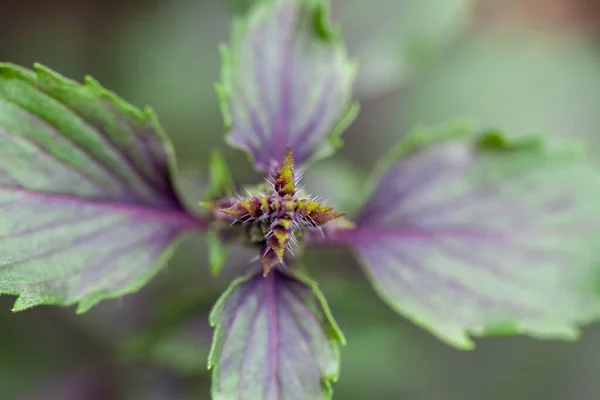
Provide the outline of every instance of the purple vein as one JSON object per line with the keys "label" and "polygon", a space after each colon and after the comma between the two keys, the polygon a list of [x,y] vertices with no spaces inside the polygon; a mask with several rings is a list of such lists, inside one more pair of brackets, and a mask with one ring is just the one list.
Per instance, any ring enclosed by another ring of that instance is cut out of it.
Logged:
{"label": "purple vein", "polygon": [[[142,121],[141,126],[135,129],[126,117],[116,119],[120,129],[126,132],[131,139],[133,146],[131,147],[140,158],[139,166],[144,169],[144,174],[152,186],[156,185],[160,187],[164,187],[164,180],[158,177],[163,176],[163,172],[166,171],[165,166],[157,161],[159,160],[166,159],[167,155],[162,150],[159,155],[155,153],[155,141],[161,142],[157,134],[149,119]],[[113,109],[111,103],[101,102],[106,108],[109,113],[121,116],[116,109]]]}
{"label": "purple vein", "polygon": [[[72,272],[67,277],[73,276],[81,273],[83,278],[90,273],[97,273],[103,271],[108,267],[113,267],[122,256],[130,253],[146,244],[160,243],[160,246],[150,246],[151,248],[144,249],[142,256],[138,258],[137,263],[128,263],[127,266],[130,271],[124,278],[118,281],[113,285],[112,289],[115,290],[119,288],[132,277],[135,273],[139,272],[138,268],[133,268],[141,265],[146,266],[156,257],[156,253],[162,251],[166,244],[162,243],[162,239],[168,236],[162,231],[156,231],[142,238],[129,243],[125,243],[118,247],[110,250],[110,253],[94,262],[87,265],[83,268]],[[89,279],[84,282],[82,278],[82,284],[77,297],[82,296],[89,286],[95,280]]]}
{"label": "purple vein", "polygon": [[250,129],[254,132],[259,143],[263,143],[264,144],[268,143],[268,138],[262,123],[255,108],[250,105],[250,101],[244,98],[242,100],[242,101],[246,110],[246,114],[251,126],[250,125]]}
{"label": "purple vein", "polygon": [[[398,308],[405,312],[413,312],[399,301],[397,293],[399,292],[403,295],[407,295],[411,297],[413,301],[418,302],[420,307],[430,312],[430,315],[435,315],[437,311],[438,307],[422,288],[413,282],[406,279],[402,276],[401,271],[392,267],[379,258],[377,253],[373,258],[373,253],[370,249],[364,252],[359,252],[360,257],[363,261],[365,266],[364,270],[369,277],[371,281],[375,283],[375,288],[382,294],[382,298],[387,299],[393,306]],[[378,269],[372,268],[373,265],[378,266]]]}
{"label": "purple vein", "polygon": [[[68,274],[50,279],[29,283],[24,283],[31,287],[43,286],[57,281],[67,279],[77,275],[81,273],[85,273],[91,269],[93,269],[98,265],[112,259],[118,259],[122,254],[130,252],[133,249],[149,241],[159,234],[154,231],[151,235],[143,237],[143,238],[130,243],[127,243],[121,246],[111,249],[109,254],[103,257],[85,265],[81,268],[70,271]],[[107,229],[103,229],[101,233],[107,233],[115,227],[113,225]],[[87,286],[83,286],[80,290],[80,292],[85,290]],[[122,244],[119,240],[116,244]],[[122,227],[127,224],[121,224]]]}
{"label": "purple vein", "polygon": [[417,218],[426,214],[427,217],[432,216],[441,216],[445,214],[449,211],[454,211],[463,207],[474,205],[468,201],[471,197],[477,205],[484,203],[482,199],[492,199],[496,200],[503,186],[510,184],[511,179],[521,177],[516,173],[507,174],[497,181],[483,184],[479,188],[475,188],[472,192],[461,193],[451,198],[446,199],[436,203],[425,205],[410,213],[410,217]]}
{"label": "purple vein", "polygon": [[[415,178],[397,194],[397,198],[395,202],[391,202],[392,206],[390,208],[389,219],[395,219],[403,215],[402,207],[406,205],[412,199],[417,199],[420,197],[424,197],[423,192],[427,192],[427,189],[440,182],[448,180],[454,176],[459,176],[472,167],[471,163],[449,163],[446,165],[440,164],[433,160],[431,165],[436,165],[440,169],[435,173],[431,174],[427,173],[425,177]],[[451,175],[449,179],[448,175]]]}
{"label": "purple vein", "polygon": [[[515,262],[510,260],[503,260],[508,264],[508,268],[504,268],[494,260],[486,257],[487,253],[482,254],[472,250],[457,246],[453,247],[447,243],[435,240],[436,249],[439,249],[455,260],[459,261],[463,260],[468,262],[463,264],[468,268],[477,269],[477,267],[482,267],[493,274],[496,278],[505,280],[505,282],[526,292],[531,292],[535,286],[535,282],[523,282],[523,276],[515,276],[509,268],[514,266]],[[528,252],[525,258],[531,258],[533,249],[517,248],[511,252],[505,248],[507,254]],[[562,267],[556,264],[557,259],[548,257],[550,255],[544,252],[543,254],[546,262],[554,262],[554,267]],[[522,268],[530,268],[532,265],[528,263],[526,266],[522,264],[513,269],[518,270]],[[561,288],[553,287],[552,292],[556,295]],[[567,260],[564,265],[569,265]],[[538,260],[540,255],[538,253]]]}
{"label": "purple vein", "polygon": [[519,286],[514,284],[521,278],[510,273],[499,264],[493,259],[487,258],[474,250],[467,249],[454,243],[454,245],[445,241],[443,241],[438,238],[431,238],[431,250],[441,251],[442,254],[446,254],[449,258],[459,261],[464,261],[461,264],[468,268],[479,270],[480,267],[486,270],[496,278],[504,281],[512,285]]}
{"label": "purple vein", "polygon": [[[478,305],[485,307],[499,308],[523,315],[524,311],[523,304],[516,304],[506,299],[491,298],[488,293],[483,293],[477,290],[475,286],[468,286],[455,278],[445,275],[438,270],[429,268],[412,256],[398,247],[388,247],[390,251],[408,266],[412,265],[412,270],[416,276],[421,275],[419,282],[434,284],[428,289],[424,287],[420,288],[428,293],[440,291],[435,282],[458,296],[471,293],[469,297],[474,299]],[[400,262],[396,267],[403,268]],[[393,266],[388,269],[392,270]]]}
{"label": "purple vein", "polygon": [[[313,360],[316,366],[320,367],[313,347],[309,338],[308,334],[302,327],[300,321],[304,320],[307,323],[310,317],[313,321],[310,322],[314,322],[315,317],[308,311],[307,313],[309,318],[302,318],[299,312],[292,309],[291,305],[285,308],[292,319],[296,321],[296,324],[299,332],[302,339],[305,343],[307,347],[309,355]],[[302,299],[299,294],[295,293],[293,290],[289,290],[291,299],[288,299],[288,304],[296,301],[302,306]]]}
{"label": "purple vein", "polygon": [[329,236],[327,242],[334,244],[359,244],[379,241],[392,238],[405,239],[422,239],[446,237],[471,240],[475,242],[482,241],[511,239],[518,238],[529,239],[533,237],[559,235],[563,236],[572,235],[584,236],[598,230],[598,226],[578,224],[572,224],[567,226],[563,226],[558,229],[523,229],[518,227],[492,228],[465,228],[461,227],[427,228],[409,225],[397,228],[371,227],[360,227],[353,229],[341,229],[334,232]]}
{"label": "purple vein", "polygon": [[[26,236],[46,230],[51,229],[59,228],[68,225],[78,224],[83,222],[87,223],[99,217],[106,217],[106,215],[99,212],[89,215],[76,215],[75,217],[50,221],[44,224],[32,227],[29,227],[19,231],[12,231],[9,233],[0,235],[0,239],[4,239],[15,238]],[[8,216],[7,219],[11,219]]]}
{"label": "purple vein", "polygon": [[292,56],[294,44],[294,35],[297,29],[300,10],[298,8],[300,3],[294,3],[292,11],[293,15],[292,20],[284,36],[283,45],[283,57],[280,84],[281,89],[280,108],[275,130],[274,134],[272,152],[271,156],[277,159],[282,158],[285,151],[287,131],[289,129],[291,114],[291,94]]}
{"label": "purple vein", "polygon": [[183,229],[202,230],[206,228],[209,223],[193,216],[182,209],[164,209],[140,204],[110,201],[97,200],[88,198],[77,197],[70,195],[37,192],[25,189],[5,188],[0,188],[0,192],[11,193],[32,197],[43,201],[77,205],[85,207],[95,207],[106,212],[128,214],[132,216],[136,216],[141,217],[141,221],[153,221],[162,222],[166,224],[179,226]]}
{"label": "purple vein", "polygon": [[[273,135],[274,111],[275,106],[271,101],[269,89],[273,86],[270,81],[270,77],[266,77],[267,68],[263,67],[270,62],[276,61],[265,56],[264,47],[265,42],[264,37],[274,36],[274,32],[269,35],[269,23],[258,27],[253,36],[255,39],[250,47],[253,49],[253,74],[258,90],[258,94],[262,104],[264,116],[268,127],[268,131],[265,129],[262,139],[262,147],[256,149],[255,157],[265,157],[260,163],[264,163],[266,169],[270,160],[269,154],[265,154],[269,140],[268,137]],[[257,137],[261,142],[261,137],[257,131]]]}
{"label": "purple vein", "polygon": [[[377,185],[372,198],[361,212],[357,219],[359,223],[366,219],[370,219],[373,213],[381,215],[387,214],[392,210],[398,209],[405,200],[414,196],[412,192],[415,188],[426,186],[432,181],[438,180],[438,173],[441,167],[441,160],[434,160],[423,165],[421,161],[417,158],[413,158],[401,162],[391,168],[381,179]],[[400,185],[394,185],[400,181]],[[410,173],[411,169],[415,172]]]}
{"label": "purple vein", "polygon": [[[120,149],[115,146],[113,142],[108,139],[104,132],[81,116],[78,111],[68,106],[57,98],[45,92],[37,87],[30,86],[41,95],[53,100],[56,106],[71,114],[71,116],[78,120],[95,134],[96,138],[104,144],[106,149],[112,153],[120,163],[124,171],[129,171],[136,175],[139,182],[153,193],[156,190],[147,181],[137,168],[126,155],[122,153]],[[123,176],[119,176],[119,174],[104,164],[90,151],[86,150],[73,140],[63,135],[59,135],[87,154],[88,156],[96,161],[97,165],[101,166],[112,175],[117,178],[117,181],[122,183],[131,190],[131,187],[123,182]],[[60,132],[59,128],[46,119],[30,110],[25,108],[17,104],[18,107],[51,126],[58,132]]]}
{"label": "purple vein", "polygon": [[81,122],[94,132],[98,138],[102,141],[111,152],[116,155],[123,165],[124,164],[126,170],[134,172],[140,183],[142,183],[153,192],[156,190],[153,184],[139,167],[123,149],[119,149],[116,145],[106,133],[88,120],[88,119],[84,117],[82,113],[75,108],[69,106],[60,99],[45,91],[39,90],[42,93],[54,100],[62,107],[68,111]]}
{"label": "purple vein", "polygon": [[[264,37],[269,37],[258,32],[253,36],[259,40],[254,40],[251,46],[253,50],[253,60],[257,60],[259,63],[253,63],[253,73],[255,81],[255,85],[258,89],[259,102],[263,110],[271,110],[272,105],[267,93],[271,85],[266,78],[265,73],[262,63],[270,61],[264,56],[263,46],[264,48]],[[242,86],[240,84],[240,91],[243,97],[244,102],[252,114],[252,120],[253,128],[258,139],[264,144],[268,143],[268,133],[262,123],[262,119],[254,109],[249,106],[251,102]],[[271,116],[266,112],[266,120],[268,126]]]}
{"label": "purple vein", "polygon": [[53,255],[62,252],[63,250],[72,249],[86,243],[90,239],[97,238],[99,234],[115,231],[115,227],[128,225],[131,221],[125,221],[125,222],[107,227],[76,237],[72,241],[32,255],[6,263],[0,264],[0,268],[15,266],[31,261],[38,260],[44,257]]}
{"label": "purple vein", "polygon": [[[46,129],[49,134],[52,138],[59,138],[71,145],[71,148],[77,150],[79,153],[84,155],[87,159],[98,167],[117,184],[128,190],[129,188],[118,174],[103,163],[97,158],[73,140],[61,134],[59,128],[52,124],[41,116],[36,114],[18,103],[9,103],[20,109],[25,114],[27,115],[34,121]],[[38,90],[41,94],[43,93]]]}
{"label": "purple vein", "polygon": [[247,362],[247,358],[249,349],[253,347],[251,343],[254,337],[255,331],[255,327],[258,316],[262,308],[262,301],[257,301],[256,309],[253,314],[246,338],[246,345],[243,352],[242,357],[240,361],[240,368],[239,379],[237,389],[237,399],[243,399],[242,393],[244,378],[245,377],[244,372],[246,368]]}
{"label": "purple vein", "polygon": [[265,278],[265,300],[268,310],[269,315],[268,322],[269,320],[268,328],[269,340],[272,348],[277,349],[277,351],[271,351],[269,355],[269,360],[271,371],[270,376],[273,376],[276,388],[276,399],[280,400],[280,391],[277,372],[278,370],[278,352],[280,344],[279,341],[279,334],[278,309],[277,311],[278,305],[276,291],[276,273],[271,273]]}
{"label": "purple vein", "polygon": [[[234,316],[228,321],[226,321],[229,326],[224,335],[220,351],[221,349],[220,359],[224,353],[225,354],[227,346],[234,330],[234,327],[238,319],[242,313],[241,311],[252,297],[252,293],[258,284],[256,280],[261,278],[256,276],[247,281],[242,283],[235,289],[239,290],[241,285],[248,285],[245,291],[242,295],[242,299],[238,303],[233,306]],[[219,379],[218,383],[220,391],[223,392],[222,383],[222,379]],[[224,325],[224,321],[219,321],[220,329],[225,329]],[[221,313],[223,307],[221,307]]]}
{"label": "purple vein", "polygon": [[106,190],[106,182],[99,182],[93,177],[78,169],[73,165],[60,158],[55,154],[51,152],[46,148],[29,138],[24,136],[19,136],[17,137],[9,134],[0,128],[0,135],[5,140],[15,143],[19,141],[27,144],[35,148],[39,153],[43,155],[48,159],[52,160],[66,169],[71,171],[85,180],[92,183],[97,189]]}
{"label": "purple vein", "polygon": [[[152,254],[152,257],[156,258],[163,252],[165,247],[175,239],[180,233],[179,231],[174,229],[170,229],[167,233],[163,233],[164,238],[166,244],[159,247],[155,247],[156,255]],[[123,277],[123,278],[116,282],[115,286],[118,287],[122,286],[126,282],[130,280],[133,274],[137,272],[133,269],[130,269],[130,272]]]}
{"label": "purple vein", "polygon": [[307,118],[307,124],[297,133],[293,135],[293,147],[297,148],[296,152],[298,155],[298,164],[302,164],[304,159],[309,158],[304,153],[311,153],[311,148],[314,144],[314,140],[309,140],[311,136],[321,133],[317,130],[321,125],[328,113],[327,105],[331,103],[331,96],[334,96],[336,92],[334,86],[335,79],[331,78],[332,79],[326,79],[327,84],[322,88],[319,100],[309,114]]}

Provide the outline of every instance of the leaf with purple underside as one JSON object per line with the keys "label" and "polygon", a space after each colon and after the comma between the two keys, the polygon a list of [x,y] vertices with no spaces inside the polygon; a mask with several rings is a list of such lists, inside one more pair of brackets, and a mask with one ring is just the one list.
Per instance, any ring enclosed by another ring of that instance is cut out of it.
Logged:
{"label": "leaf with purple underside", "polygon": [[13,310],[22,310],[39,304],[78,305],[78,311],[83,312],[102,299],[120,296],[137,290],[149,280],[167,260],[175,243],[185,232],[204,228],[204,222],[193,217],[183,207],[173,181],[174,163],[171,147],[151,110],[138,111],[88,77],[82,86],[38,65],[33,71],[8,64],[0,65],[0,293],[19,295]]}
{"label": "leaf with purple underside", "polygon": [[494,333],[527,334],[537,337],[571,339],[577,336],[577,327],[600,316],[599,278],[600,256],[600,177],[597,171],[584,163],[573,152],[549,153],[539,142],[523,141],[515,147],[495,133],[478,142],[441,132],[431,135],[422,130],[394,151],[396,158],[380,176],[368,200],[357,217],[355,229],[338,230],[329,239],[351,245],[376,289],[392,307],[447,342],[461,348],[472,348],[469,334],[481,335]]}
{"label": "leaf with purple underside", "polygon": [[292,147],[297,166],[328,156],[341,146],[340,136],[349,123],[355,118],[359,107],[351,101],[351,87],[356,67],[348,59],[338,33],[330,28],[325,2],[318,0],[262,0],[253,6],[247,16],[234,22],[231,47],[222,47],[222,78],[216,89],[221,99],[224,118],[228,131],[227,140],[229,144],[248,151],[258,170],[266,171],[283,159],[287,148]]}
{"label": "leaf with purple underside", "polygon": [[331,398],[330,381],[336,381],[339,370],[339,345],[346,341],[332,317],[326,302],[316,284],[305,278],[274,270],[265,277],[260,273],[237,279],[221,297],[211,312],[210,323],[216,327],[208,366],[213,369],[213,384],[212,391],[214,399],[278,399],[282,400]]}

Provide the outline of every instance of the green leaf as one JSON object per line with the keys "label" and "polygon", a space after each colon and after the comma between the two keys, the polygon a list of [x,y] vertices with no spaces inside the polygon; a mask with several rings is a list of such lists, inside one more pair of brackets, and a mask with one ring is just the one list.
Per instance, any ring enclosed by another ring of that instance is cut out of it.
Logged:
{"label": "green leaf", "polygon": [[210,186],[207,195],[208,200],[216,200],[225,197],[234,195],[234,184],[230,174],[230,172],[225,159],[220,151],[212,150],[210,158]]}
{"label": "green leaf", "polygon": [[211,275],[216,276],[221,272],[223,267],[226,262],[231,249],[231,245],[227,243],[220,237],[218,229],[211,229],[205,233],[205,237],[208,247],[209,263]]}
{"label": "green leaf", "polygon": [[[357,60],[359,67],[356,79],[355,90],[360,98],[375,96],[397,89],[421,73],[442,56],[445,51],[460,38],[470,25],[474,6],[474,0],[372,0],[368,2],[361,0],[331,0],[333,20],[340,23],[344,30],[344,36],[350,55]],[[228,0],[231,10],[236,14],[241,15],[251,9],[252,5],[262,0]]]}
{"label": "green leaf", "polygon": [[332,155],[342,145],[341,134],[357,115],[358,105],[351,102],[351,88],[355,73],[355,65],[349,61],[337,30],[333,30],[329,25],[327,3],[320,0],[262,0],[257,2],[243,19],[237,19],[234,24],[231,47],[222,47],[222,78],[217,88],[228,133],[226,138],[228,143],[249,153],[258,171],[266,171],[283,159],[287,148],[292,148],[298,166]]}
{"label": "green leaf", "polygon": [[329,382],[337,379],[339,367],[339,344],[346,341],[332,317],[326,302],[315,283],[305,278],[273,270],[266,278],[260,273],[237,279],[220,298],[210,315],[210,324],[216,327],[208,366],[213,369],[213,383],[212,391],[214,399],[308,399],[331,398],[332,391]]}
{"label": "green leaf", "polygon": [[39,304],[78,305],[78,312],[84,312],[102,299],[118,297],[139,289],[165,264],[178,240],[187,232],[205,229],[205,224],[187,212],[181,202],[172,177],[175,170],[172,149],[152,110],[139,111],[88,77],[83,85],[71,81],[40,65],[32,71],[9,64],[0,64],[0,236],[0,293],[19,295],[13,310],[22,310]]}
{"label": "green leaf", "polygon": [[397,157],[380,177],[357,217],[355,228],[336,232],[328,239],[352,246],[374,287],[391,307],[453,346],[466,349],[474,347],[469,335],[506,334],[526,334],[542,338],[574,339],[578,334],[578,326],[599,319],[600,312],[600,174],[575,151],[548,150],[539,138],[515,143],[489,133],[483,137],[476,135],[459,135],[451,131],[444,137],[443,130],[433,130],[429,141],[423,129],[418,140],[413,137],[393,152]]}

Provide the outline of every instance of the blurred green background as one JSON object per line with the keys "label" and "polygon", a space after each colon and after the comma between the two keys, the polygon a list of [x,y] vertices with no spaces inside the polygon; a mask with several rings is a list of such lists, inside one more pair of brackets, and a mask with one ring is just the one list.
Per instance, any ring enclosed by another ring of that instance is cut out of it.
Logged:
{"label": "blurred green background", "polygon": [[[351,54],[358,59],[361,70],[356,85],[356,97],[363,103],[360,116],[345,135],[346,145],[340,154],[318,164],[305,180],[312,193],[325,196],[333,206],[352,211],[357,205],[348,194],[356,191],[379,155],[415,125],[433,124],[457,117],[475,117],[483,127],[501,128],[512,134],[545,133],[553,143],[582,139],[588,147],[591,161],[600,160],[597,130],[600,125],[600,61],[597,38],[600,31],[600,0],[333,0],[333,17],[341,21]],[[137,106],[153,105],[175,145],[189,202],[199,200],[206,184],[207,157],[211,148],[222,147],[237,180],[252,183],[260,178],[250,171],[247,157],[223,146],[221,119],[213,86],[219,75],[218,44],[227,40],[231,15],[242,12],[248,0],[18,0],[0,5],[0,60],[28,65],[38,61],[78,81],[87,73]],[[211,333],[206,313],[231,278],[231,270],[218,279],[208,277],[205,246],[201,238],[186,242],[166,269],[139,293],[113,301],[105,301],[85,315],[76,317],[73,309],[42,307],[18,314],[10,313],[13,297],[0,296],[0,400],[174,400],[209,399],[210,376],[205,366]],[[462,352],[452,349],[389,310],[373,293],[355,261],[342,250],[318,250],[307,254],[307,264],[318,279],[349,344],[342,351],[342,375],[334,387],[337,400],[381,399],[432,400],[525,400],[600,399],[600,328],[586,327],[579,343],[547,342],[518,337],[481,339],[475,352]],[[247,262],[247,254],[235,251],[228,264],[231,268]]]}

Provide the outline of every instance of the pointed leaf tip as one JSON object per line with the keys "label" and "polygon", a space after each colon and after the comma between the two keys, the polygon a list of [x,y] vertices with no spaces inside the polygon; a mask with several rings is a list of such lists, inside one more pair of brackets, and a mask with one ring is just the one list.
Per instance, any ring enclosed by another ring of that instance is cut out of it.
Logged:
{"label": "pointed leaf tip", "polygon": [[305,278],[285,274],[275,268],[265,277],[258,274],[236,280],[221,297],[213,309],[210,318],[216,328],[209,358],[209,368],[213,370],[212,394],[214,398],[264,399],[279,398],[318,399],[331,397],[330,381],[335,381],[339,372],[339,344],[344,342],[343,336],[332,317],[326,302],[315,284]]}
{"label": "pointed leaf tip", "polygon": [[276,172],[274,179],[274,190],[281,196],[294,196],[296,192],[296,180],[294,166],[294,161],[291,148],[287,148],[286,154]]}
{"label": "pointed leaf tip", "polygon": [[187,230],[204,230],[205,223],[188,213],[180,200],[173,177],[174,165],[171,146],[155,118],[136,109],[89,78],[83,86],[37,64],[34,71],[10,64],[0,64],[0,244],[3,256],[0,262],[0,293],[19,295],[14,308],[20,310],[42,304],[79,305],[78,312],[85,311],[104,298],[114,298],[137,290],[150,279],[167,260],[175,244]]}
{"label": "pointed leaf tip", "polygon": [[283,261],[283,251],[278,253],[271,247],[264,247],[260,256],[260,261],[263,268],[263,276],[266,277],[269,273],[272,270],[279,264]]}
{"label": "pointed leaf tip", "polygon": [[240,200],[230,207],[219,210],[226,214],[227,214],[237,219],[242,220],[248,218],[254,219],[258,218],[261,214],[261,204],[260,199],[255,197],[251,197],[246,199]]}
{"label": "pointed leaf tip", "polygon": [[356,115],[357,107],[351,103],[351,88],[355,73],[355,67],[349,60],[342,44],[329,25],[323,1],[307,0],[271,0],[257,2],[245,18],[235,24],[231,47],[222,51],[222,76],[218,91],[228,132],[227,139],[229,144],[248,151],[258,170],[269,171],[273,162],[278,162],[284,158],[287,148],[293,148],[296,165],[301,166],[309,161],[329,156],[341,145],[340,135]]}

